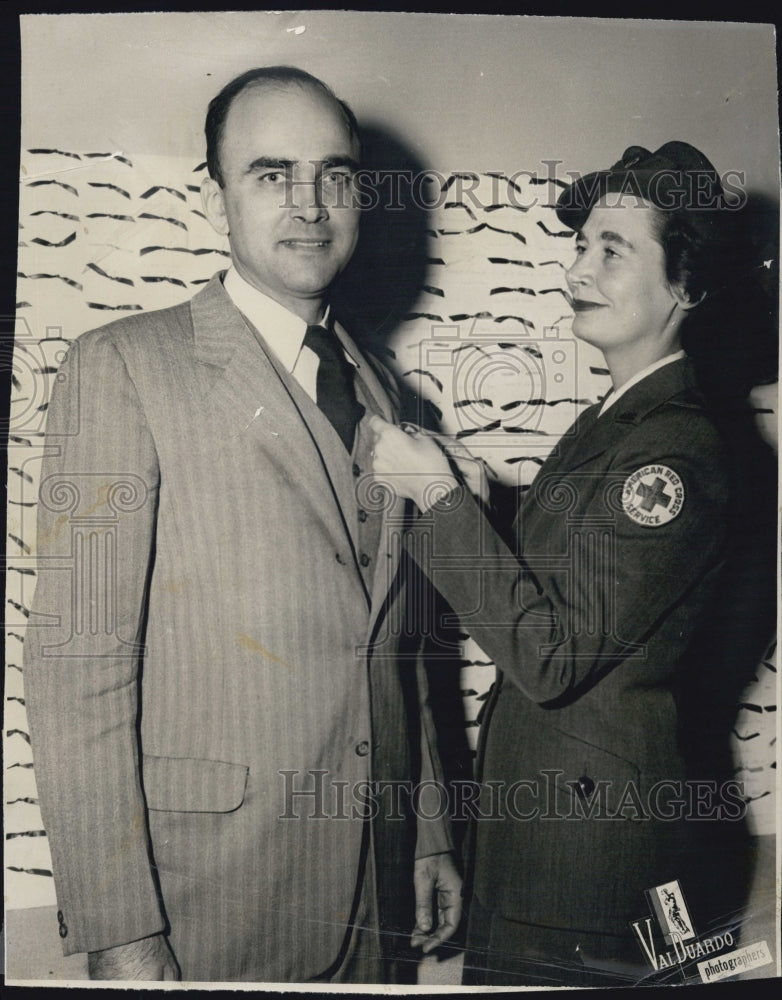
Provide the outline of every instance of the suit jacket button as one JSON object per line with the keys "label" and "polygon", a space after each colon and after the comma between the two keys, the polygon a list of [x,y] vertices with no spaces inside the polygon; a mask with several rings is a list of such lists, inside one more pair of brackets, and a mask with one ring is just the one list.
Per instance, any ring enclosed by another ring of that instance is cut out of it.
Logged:
{"label": "suit jacket button", "polygon": [[59,926],[59,936],[64,939],[68,933],[67,925],[61,922]]}
{"label": "suit jacket button", "polygon": [[365,523],[368,517],[367,511],[363,509],[358,509],[358,518],[361,523]]}
{"label": "suit jacket button", "polygon": [[62,910],[58,910],[57,913],[57,919],[59,923],[63,923],[64,919],[64,916]]}
{"label": "suit jacket button", "polygon": [[338,551],[335,555],[336,561],[342,565],[346,565],[345,560],[339,552]]}
{"label": "suit jacket button", "polygon": [[578,779],[578,787],[582,795],[587,798],[591,796],[595,789],[595,783],[588,775],[584,774]]}
{"label": "suit jacket button", "polygon": [[363,757],[368,755],[369,751],[369,741],[363,740],[356,744],[355,748],[355,752],[358,756]]}
{"label": "suit jacket button", "polygon": [[369,566],[370,562],[370,558],[366,553],[362,553],[359,560],[361,565],[365,567]]}
{"label": "suit jacket button", "polygon": [[354,463],[352,467],[352,473],[354,477],[358,478],[361,474],[361,469],[358,464]]}

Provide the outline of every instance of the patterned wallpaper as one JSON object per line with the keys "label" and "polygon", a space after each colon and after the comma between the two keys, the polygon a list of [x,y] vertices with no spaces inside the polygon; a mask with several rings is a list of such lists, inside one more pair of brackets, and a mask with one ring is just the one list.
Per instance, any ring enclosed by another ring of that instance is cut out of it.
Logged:
{"label": "patterned wallpaper", "polygon": [[[6,892],[10,909],[54,903],[50,856],[37,802],[33,761],[24,708],[23,643],[35,579],[35,512],[48,394],[65,349],[84,331],[130,312],[164,307],[188,298],[229,260],[227,246],[213,231],[201,212],[199,189],[205,166],[163,157],[34,149],[23,153],[9,478],[5,742]],[[564,269],[572,255],[570,232],[563,230],[550,206],[557,185],[541,177],[461,173],[442,174],[435,209],[428,213],[426,275],[415,302],[387,342],[388,359],[400,376],[422,397],[445,431],[455,435],[486,461],[496,478],[507,487],[526,488],[556,441],[582,408],[602,397],[610,383],[601,355],[570,337],[570,309],[564,293]],[[752,826],[760,833],[774,830],[775,658],[772,649],[745,694],[734,734],[735,763],[745,781]],[[475,746],[478,710],[494,677],[494,667],[469,638],[462,649],[461,685],[470,745]]]}

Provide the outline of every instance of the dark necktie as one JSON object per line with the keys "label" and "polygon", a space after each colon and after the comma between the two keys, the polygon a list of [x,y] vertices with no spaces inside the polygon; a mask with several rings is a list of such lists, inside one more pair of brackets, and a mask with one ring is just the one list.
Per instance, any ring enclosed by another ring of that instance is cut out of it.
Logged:
{"label": "dark necktie", "polygon": [[354,366],[346,359],[344,351],[335,334],[320,326],[308,326],[303,343],[317,355],[319,360],[316,383],[317,404],[340,436],[347,451],[352,452],[356,426],[366,410],[357,400],[354,383]]}

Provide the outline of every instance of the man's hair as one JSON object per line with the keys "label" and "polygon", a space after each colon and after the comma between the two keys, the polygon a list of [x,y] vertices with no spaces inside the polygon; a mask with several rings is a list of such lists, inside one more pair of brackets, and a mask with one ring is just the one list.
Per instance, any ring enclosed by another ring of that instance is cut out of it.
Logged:
{"label": "man's hair", "polygon": [[313,87],[332,99],[342,112],[351,138],[358,138],[359,127],[355,115],[347,103],[339,99],[325,83],[307,72],[296,67],[286,66],[272,66],[252,69],[231,80],[210,102],[205,121],[206,159],[209,175],[223,188],[224,180],[220,165],[220,150],[227,116],[232,102],[243,90],[252,85],[267,84],[284,86],[295,83],[303,87]]}

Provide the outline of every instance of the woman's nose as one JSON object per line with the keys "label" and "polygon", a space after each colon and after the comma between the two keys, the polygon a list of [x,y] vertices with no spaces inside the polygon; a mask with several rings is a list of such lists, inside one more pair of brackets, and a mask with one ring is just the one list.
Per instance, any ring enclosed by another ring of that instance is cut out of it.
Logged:
{"label": "woman's nose", "polygon": [[576,258],[572,265],[566,272],[566,280],[571,290],[588,284],[591,279],[591,270],[586,258],[586,254],[580,254]]}

